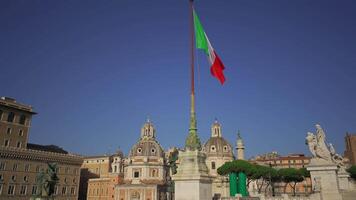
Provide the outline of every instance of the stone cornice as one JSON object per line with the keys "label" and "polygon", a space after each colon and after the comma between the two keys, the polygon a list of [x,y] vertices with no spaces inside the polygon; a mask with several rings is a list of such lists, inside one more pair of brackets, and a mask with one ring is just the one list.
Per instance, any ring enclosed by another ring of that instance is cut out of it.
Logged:
{"label": "stone cornice", "polygon": [[0,158],[8,159],[25,160],[29,161],[50,162],[54,162],[62,164],[78,165],[82,165],[83,159],[81,156],[70,154],[64,154],[51,152],[43,151],[28,149],[23,149],[19,148],[9,147],[0,146]]}

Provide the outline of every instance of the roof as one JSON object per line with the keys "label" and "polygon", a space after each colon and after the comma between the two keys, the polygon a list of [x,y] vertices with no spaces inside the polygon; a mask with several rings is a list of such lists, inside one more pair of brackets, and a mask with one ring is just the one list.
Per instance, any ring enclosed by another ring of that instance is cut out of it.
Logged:
{"label": "roof", "polygon": [[1,97],[0,100],[0,105],[8,107],[14,109],[30,113],[31,114],[38,114],[34,112],[32,106],[28,105],[26,105],[16,102],[17,101],[13,98],[7,97]]}
{"label": "roof", "polygon": [[28,149],[43,151],[58,153],[64,154],[68,154],[69,153],[60,147],[55,145],[44,145],[28,143],[27,146]]}
{"label": "roof", "polygon": [[231,145],[222,137],[212,137],[205,143],[204,148],[204,149],[208,156],[220,156],[233,157],[233,150]]}

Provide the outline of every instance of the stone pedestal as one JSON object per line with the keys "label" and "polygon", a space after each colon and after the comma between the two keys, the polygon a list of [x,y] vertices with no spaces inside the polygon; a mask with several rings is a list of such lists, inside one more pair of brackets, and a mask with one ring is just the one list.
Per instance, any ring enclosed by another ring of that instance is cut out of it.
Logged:
{"label": "stone pedestal", "polygon": [[345,170],[339,169],[338,173],[337,176],[338,174],[339,189],[342,190],[346,190],[344,191],[351,190],[350,183],[350,179],[349,181],[350,176]]}
{"label": "stone pedestal", "polygon": [[198,150],[192,151],[186,150],[179,152],[179,162],[177,173],[173,175],[172,179],[175,183],[175,200],[207,200],[212,198],[212,177],[210,177],[208,173],[208,169],[205,163],[206,155]]}
{"label": "stone pedestal", "polygon": [[342,200],[342,197],[339,191],[339,186],[337,174],[338,167],[335,164],[321,160],[315,160],[314,157],[311,161],[310,165],[307,166],[307,170],[310,171],[311,176],[312,184],[314,191],[320,191],[321,199],[324,200]]}

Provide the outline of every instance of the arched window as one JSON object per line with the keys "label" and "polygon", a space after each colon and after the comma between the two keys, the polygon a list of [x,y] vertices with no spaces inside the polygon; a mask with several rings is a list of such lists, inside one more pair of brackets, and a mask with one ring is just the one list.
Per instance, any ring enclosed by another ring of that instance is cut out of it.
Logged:
{"label": "arched window", "polygon": [[15,114],[12,112],[11,111],[8,115],[7,121],[9,122],[13,122],[14,120]]}

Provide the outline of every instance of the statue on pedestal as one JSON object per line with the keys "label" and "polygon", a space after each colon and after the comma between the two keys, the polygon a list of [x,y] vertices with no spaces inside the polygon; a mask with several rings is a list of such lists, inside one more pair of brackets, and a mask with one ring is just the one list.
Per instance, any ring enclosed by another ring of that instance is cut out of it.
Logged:
{"label": "statue on pedestal", "polygon": [[306,142],[313,157],[313,162],[323,163],[336,164],[341,170],[345,169],[345,159],[340,155],[336,153],[335,149],[331,143],[330,142],[328,146],[326,143],[326,138],[325,133],[321,126],[317,123],[315,126],[317,130],[315,135],[314,133],[309,132],[307,133]]}

